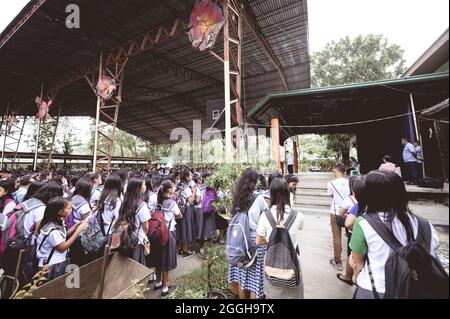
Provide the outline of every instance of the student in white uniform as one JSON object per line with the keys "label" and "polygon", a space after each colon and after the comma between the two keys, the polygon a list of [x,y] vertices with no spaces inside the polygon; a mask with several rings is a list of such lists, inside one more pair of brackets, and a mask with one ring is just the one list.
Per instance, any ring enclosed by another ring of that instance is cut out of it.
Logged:
{"label": "student in white uniform", "polygon": [[98,207],[96,211],[96,214],[102,213],[103,228],[107,236],[111,236],[115,224],[119,217],[119,213],[122,203],[122,182],[120,178],[117,174],[111,174],[106,178],[103,191],[100,198],[98,202]]}
{"label": "student in white uniform", "polygon": [[146,181],[147,190],[145,199],[148,205],[150,212],[152,212],[156,209],[157,203],[157,197],[158,191],[162,181],[162,177],[158,174],[154,174],[151,178],[147,178]]}
{"label": "student in white uniform", "polygon": [[103,188],[102,181],[103,183],[102,177],[99,173],[94,173],[89,176],[89,178],[93,184],[92,186],[92,190],[90,198],[90,204],[92,209],[95,210],[97,206],[99,199],[100,199]]}
{"label": "student in white uniform", "polygon": [[26,195],[30,186],[34,181],[34,180],[31,176],[27,175],[20,178],[19,181],[20,186],[18,190],[14,193],[14,198],[17,204],[19,204],[23,202]]}
{"label": "student in white uniform", "polygon": [[178,206],[174,200],[171,197],[174,191],[174,186],[170,180],[167,180],[162,183],[158,193],[157,203],[161,208],[165,218],[165,221],[169,231],[169,239],[165,246],[154,247],[150,256],[150,262],[156,269],[156,284],[154,288],[155,291],[162,289],[161,297],[165,297],[171,293],[172,288],[169,284],[169,272],[177,268],[176,231],[177,219],[181,219],[182,215]]}
{"label": "student in white uniform", "polygon": [[185,168],[180,171],[180,184],[177,186],[182,189],[182,195],[184,199],[185,203],[185,212],[183,218],[180,222],[179,229],[179,239],[181,246],[181,256],[186,257],[190,256],[194,253],[188,250],[188,245],[195,241],[196,233],[195,235],[194,214],[194,204],[195,196],[191,187],[192,183],[192,174],[190,170]]}
{"label": "student in white uniform", "polygon": [[37,242],[37,248],[36,256],[38,260],[38,266],[40,269],[44,268],[48,270],[47,277],[49,281],[53,280],[65,274],[68,263],[67,255],[69,248],[73,245],[80,234],[88,228],[88,222],[80,222],[67,231],[64,224],[64,219],[72,212],[72,204],[70,200],[61,197],[57,197],[50,200],[47,205],[45,210],[44,217],[38,231],[39,235]]}
{"label": "student in white uniform", "polygon": [[147,203],[143,199],[146,188],[145,180],[140,177],[134,177],[129,180],[123,202],[119,214],[119,218],[116,224],[117,225],[122,222],[126,221],[134,226],[134,231],[138,234],[139,242],[137,246],[128,252],[128,257],[146,266],[146,260],[144,252],[144,247],[148,242],[147,235],[149,227],[149,221],[151,218]]}
{"label": "student in white uniform", "polygon": [[[89,179],[81,178],[77,183],[72,198],[71,198],[73,210],[72,213],[73,220],[73,224],[76,224],[82,221],[86,220],[90,218],[92,214],[92,209],[89,203],[92,191],[92,184]],[[80,239],[77,239],[75,243],[70,251],[70,257],[71,263],[76,264],[74,265],[82,266],[88,262],[85,255]],[[67,226],[70,227],[73,225],[67,219]]]}

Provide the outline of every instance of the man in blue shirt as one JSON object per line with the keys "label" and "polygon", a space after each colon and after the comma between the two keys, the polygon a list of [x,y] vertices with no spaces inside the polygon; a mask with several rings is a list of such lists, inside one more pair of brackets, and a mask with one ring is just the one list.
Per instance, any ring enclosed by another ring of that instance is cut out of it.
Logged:
{"label": "man in blue shirt", "polygon": [[416,150],[413,144],[409,142],[408,138],[403,138],[402,141],[403,146],[404,144],[403,155],[403,160],[405,164],[406,169],[408,173],[408,179],[409,183],[414,184],[417,180],[419,175],[418,174],[417,155]]}

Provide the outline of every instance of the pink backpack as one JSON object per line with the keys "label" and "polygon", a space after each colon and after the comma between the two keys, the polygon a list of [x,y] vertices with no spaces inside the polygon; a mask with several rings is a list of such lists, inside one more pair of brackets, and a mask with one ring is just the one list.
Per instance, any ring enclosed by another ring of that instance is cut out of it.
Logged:
{"label": "pink backpack", "polygon": [[25,217],[29,212],[45,205],[43,202],[37,199],[30,199],[16,206],[13,212],[7,214],[8,220],[5,228],[2,232],[0,238],[0,260],[8,250],[19,251],[26,248],[27,243],[30,238],[25,238],[24,231],[24,223]]}

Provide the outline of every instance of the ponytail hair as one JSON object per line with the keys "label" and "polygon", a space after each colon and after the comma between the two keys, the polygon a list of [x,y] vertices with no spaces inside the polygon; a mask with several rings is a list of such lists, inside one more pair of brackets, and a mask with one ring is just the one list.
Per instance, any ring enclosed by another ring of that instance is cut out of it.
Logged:
{"label": "ponytail hair", "polygon": [[165,199],[167,199],[166,195],[165,195],[167,191],[171,188],[173,188],[173,183],[170,181],[172,180],[166,180],[162,182],[158,192],[157,199],[157,203],[158,205],[162,205]]}

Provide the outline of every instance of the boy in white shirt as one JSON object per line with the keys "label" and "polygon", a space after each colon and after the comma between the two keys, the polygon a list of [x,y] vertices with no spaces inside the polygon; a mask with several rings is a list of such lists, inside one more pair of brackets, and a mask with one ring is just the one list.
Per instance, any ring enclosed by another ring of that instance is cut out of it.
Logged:
{"label": "boy in white shirt", "polygon": [[349,180],[345,177],[346,171],[345,165],[337,165],[333,171],[335,178],[335,180],[328,182],[327,189],[328,195],[332,196],[332,201],[330,209],[330,217],[331,227],[333,238],[334,258],[330,260],[330,265],[339,271],[343,270],[341,255],[342,253],[342,231],[341,226],[338,225],[337,218],[340,209],[344,199],[350,196]]}

